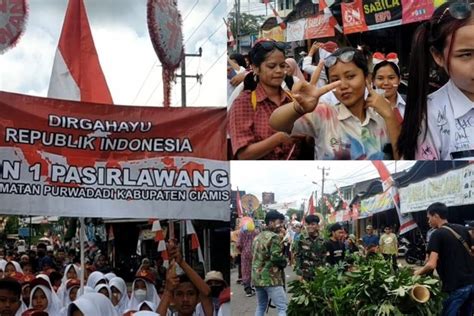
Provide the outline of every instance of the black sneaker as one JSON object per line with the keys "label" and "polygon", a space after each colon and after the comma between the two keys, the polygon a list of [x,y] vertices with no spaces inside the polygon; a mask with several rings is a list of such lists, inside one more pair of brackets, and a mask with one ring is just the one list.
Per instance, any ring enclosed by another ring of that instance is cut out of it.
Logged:
{"label": "black sneaker", "polygon": [[247,290],[246,291],[246,295],[247,297],[251,297],[255,295],[256,293],[257,292],[253,289],[249,289]]}

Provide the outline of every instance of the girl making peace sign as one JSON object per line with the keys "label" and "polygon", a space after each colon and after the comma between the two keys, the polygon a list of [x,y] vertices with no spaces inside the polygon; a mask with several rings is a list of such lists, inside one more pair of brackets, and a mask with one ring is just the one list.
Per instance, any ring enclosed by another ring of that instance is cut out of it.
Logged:
{"label": "girl making peace sign", "polygon": [[[315,138],[315,153],[314,158],[318,160],[323,159],[333,160],[338,159],[364,159],[377,160],[398,158],[396,143],[400,130],[400,125],[388,101],[373,90],[368,80],[368,70],[367,61],[362,52],[347,46],[336,51],[325,60],[320,62],[309,83],[302,81],[296,83],[291,91],[296,102],[289,103],[275,110],[270,119],[270,124],[274,129],[294,134],[302,134],[311,136]],[[319,103],[319,98],[332,89],[340,103],[336,105]],[[330,83],[320,88],[315,86],[323,67],[324,66]],[[366,86],[369,93],[366,100],[365,95]]]}

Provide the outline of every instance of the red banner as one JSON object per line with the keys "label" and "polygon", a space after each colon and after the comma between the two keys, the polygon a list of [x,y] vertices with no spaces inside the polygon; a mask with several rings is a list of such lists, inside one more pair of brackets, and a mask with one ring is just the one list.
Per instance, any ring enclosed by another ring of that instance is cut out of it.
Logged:
{"label": "red banner", "polygon": [[50,99],[0,92],[0,194],[1,198],[0,213],[52,214],[62,216],[108,217],[228,219],[228,200],[229,196],[228,165],[226,161],[226,108],[172,108],[109,106],[98,104]]}
{"label": "red banner", "polygon": [[359,32],[363,32],[368,30],[365,20],[364,11],[362,5],[362,0],[356,0],[349,3],[342,3],[341,6],[342,14],[344,29],[344,33],[347,34]]}
{"label": "red banner", "polygon": [[402,0],[403,12],[402,23],[405,24],[421,21],[429,19],[432,15],[435,9],[434,5],[433,0],[420,0],[416,1],[408,0]]}
{"label": "red banner", "polygon": [[329,20],[329,16],[323,14],[319,14],[319,15],[312,17],[307,18],[306,20],[305,39],[320,38],[327,37],[331,37],[335,36],[334,27],[331,27]]}

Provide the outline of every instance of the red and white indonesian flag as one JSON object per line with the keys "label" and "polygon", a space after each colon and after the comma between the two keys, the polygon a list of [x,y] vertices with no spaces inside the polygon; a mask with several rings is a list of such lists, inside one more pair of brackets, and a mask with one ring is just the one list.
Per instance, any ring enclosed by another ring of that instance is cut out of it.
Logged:
{"label": "red and white indonesian flag", "polygon": [[48,93],[48,97],[62,99],[100,103],[113,104],[112,98],[99,62],[87,16],[84,4],[82,0],[69,0],[69,2],[57,50],[55,55]]}
{"label": "red and white indonesian flag", "polygon": [[378,172],[382,181],[383,189],[385,193],[388,189],[393,200],[399,218],[400,226],[400,234],[403,234],[417,227],[417,225],[413,218],[411,214],[402,214],[400,210],[400,197],[398,192],[398,188],[395,186],[394,181],[389,171],[383,162],[384,161],[372,161]]}
{"label": "red and white indonesian flag", "polygon": [[155,220],[152,225],[152,232],[155,232],[155,240],[158,244],[157,250],[158,252],[165,251],[166,249],[166,245],[163,231],[161,227],[160,222],[159,220]]}
{"label": "red and white indonesian flag", "polygon": [[240,192],[237,186],[236,204],[237,214],[238,218],[242,218],[243,214],[242,203],[240,195]]}
{"label": "red and white indonesian flag", "polygon": [[315,210],[313,194],[311,194],[311,195],[308,202],[308,207],[307,214],[309,215],[313,215],[315,214]]}
{"label": "red and white indonesian flag", "polygon": [[323,196],[323,197],[328,210],[329,210],[330,213],[334,213],[335,211],[334,207],[326,195]]}
{"label": "red and white indonesian flag", "polygon": [[191,236],[191,249],[193,250],[197,250],[198,252],[198,257],[200,262],[204,263],[204,260],[200,245],[200,243],[198,237],[191,220],[187,220],[186,223],[186,234]]}

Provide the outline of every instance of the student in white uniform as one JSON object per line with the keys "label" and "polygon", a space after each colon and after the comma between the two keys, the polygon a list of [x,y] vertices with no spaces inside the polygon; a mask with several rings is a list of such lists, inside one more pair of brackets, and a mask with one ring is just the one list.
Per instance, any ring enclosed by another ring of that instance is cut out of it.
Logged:
{"label": "student in white uniform", "polygon": [[398,119],[402,122],[406,104],[400,93],[398,93],[398,88],[400,84],[401,80],[398,55],[395,53],[389,53],[385,55],[379,52],[373,54],[372,62],[374,66],[372,75],[374,84],[378,90],[376,91],[383,94],[385,98],[389,101],[392,107],[397,113]]}
{"label": "student in white uniform", "polygon": [[[410,75],[407,99],[407,107],[398,146],[401,155],[406,159],[440,159],[444,160],[459,159],[474,159],[474,17],[472,13],[474,6],[473,0],[468,1],[450,1],[440,6],[433,14],[432,18],[420,25],[414,34],[409,71]],[[428,96],[428,88],[431,59],[449,75],[449,81],[437,91]]]}

